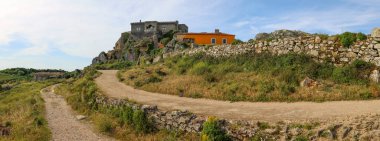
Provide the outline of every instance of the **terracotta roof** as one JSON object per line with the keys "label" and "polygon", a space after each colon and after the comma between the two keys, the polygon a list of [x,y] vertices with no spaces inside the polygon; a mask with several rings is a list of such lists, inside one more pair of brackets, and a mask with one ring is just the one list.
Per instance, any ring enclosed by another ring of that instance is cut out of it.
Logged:
{"label": "terracotta roof", "polygon": [[225,35],[236,36],[232,34],[222,33],[223,32],[217,33],[209,33],[203,32],[205,33],[202,32],[200,33],[180,33],[176,35]]}

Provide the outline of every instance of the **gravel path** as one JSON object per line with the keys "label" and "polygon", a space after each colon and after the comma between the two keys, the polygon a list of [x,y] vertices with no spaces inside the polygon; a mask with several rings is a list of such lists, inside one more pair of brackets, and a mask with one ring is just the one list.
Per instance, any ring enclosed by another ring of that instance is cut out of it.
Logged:
{"label": "gravel path", "polygon": [[232,103],[225,101],[221,101],[206,99],[195,99],[163,94],[149,92],[138,90],[119,82],[116,76],[117,70],[108,70],[106,71],[101,71],[102,75],[95,79],[96,83],[103,93],[111,97],[118,98],[128,98],[143,104],[157,105],[159,109],[170,110],[177,109],[190,111],[197,114],[207,116],[211,115],[223,118],[230,119],[258,120],[269,121],[275,121],[288,120],[292,121],[319,120],[325,120],[350,117],[358,116],[368,114],[380,114],[380,100],[364,101],[338,101],[318,103],[310,102],[283,103],[279,102],[262,103],[258,102],[257,103],[249,102],[238,102]]}
{"label": "gravel path", "polygon": [[48,125],[52,133],[52,140],[57,141],[104,141],[113,140],[107,137],[99,135],[93,132],[91,126],[76,119],[74,113],[63,97],[54,93],[54,87],[56,86],[52,86],[41,90],[42,97],[45,101],[46,113],[46,118],[48,122]]}

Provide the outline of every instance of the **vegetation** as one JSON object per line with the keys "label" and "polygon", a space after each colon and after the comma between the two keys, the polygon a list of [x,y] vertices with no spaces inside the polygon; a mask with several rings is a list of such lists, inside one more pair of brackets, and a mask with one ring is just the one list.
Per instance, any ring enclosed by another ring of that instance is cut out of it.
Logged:
{"label": "vegetation", "polygon": [[118,69],[125,69],[133,65],[133,63],[129,61],[128,61],[114,60],[116,61],[112,61],[105,63],[101,63],[93,65],[94,68],[99,70],[103,70]]}
{"label": "vegetation", "polygon": [[[379,86],[375,84],[371,84],[368,77],[372,70],[376,68],[373,64],[358,60],[344,67],[336,67],[329,63],[319,63],[314,61],[310,56],[301,54],[288,54],[277,56],[273,56],[265,53],[252,55],[247,54],[233,57],[216,58],[200,54],[192,56],[179,56],[167,59],[162,63],[146,66],[135,66],[130,69],[124,71],[118,76],[127,84],[149,91],[178,95],[182,94],[188,97],[200,97],[233,101],[317,101],[340,100],[372,99],[378,97],[377,90]],[[300,82],[307,77],[311,78],[319,82],[318,86],[310,88],[299,86]]]}
{"label": "vegetation", "polygon": [[362,41],[367,39],[367,36],[366,35],[362,33],[358,33],[344,32],[344,33],[339,35],[339,39],[341,44],[345,47],[348,48],[355,42],[359,40]]}
{"label": "vegetation", "polygon": [[245,43],[243,41],[239,39],[236,39],[230,44],[235,45]]}
{"label": "vegetation", "polygon": [[47,126],[47,123],[44,117],[45,112],[43,99],[40,96],[40,90],[43,88],[56,83],[55,81],[33,82],[24,81],[15,86],[11,89],[7,91],[0,92],[0,118],[1,124],[10,128],[10,135],[8,136],[2,137],[2,140],[35,140],[48,141],[51,137],[50,132]]}
{"label": "vegetation", "polygon": [[222,130],[220,124],[216,118],[214,117],[209,117],[206,122],[205,121],[203,125],[202,136],[202,141],[226,141],[231,140],[227,134]]}
{"label": "vegetation", "polygon": [[115,106],[111,106],[107,104],[96,103],[95,99],[101,96],[98,92],[96,85],[93,80],[99,73],[95,69],[91,68],[86,68],[84,71],[84,77],[77,80],[65,82],[55,91],[64,96],[73,109],[81,113],[88,115],[94,122],[98,130],[98,131],[117,138],[123,140],[165,140],[172,139],[170,140],[192,139],[199,138],[195,135],[189,134],[175,134],[171,131],[157,131],[152,124],[152,121],[147,116],[144,111],[138,110],[131,107],[127,105]]}

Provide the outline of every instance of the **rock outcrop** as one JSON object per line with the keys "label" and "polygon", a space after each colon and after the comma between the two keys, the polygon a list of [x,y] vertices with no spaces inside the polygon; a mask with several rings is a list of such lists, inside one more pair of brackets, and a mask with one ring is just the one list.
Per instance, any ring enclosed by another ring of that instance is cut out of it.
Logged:
{"label": "rock outcrop", "polygon": [[374,28],[371,34],[371,37],[376,41],[380,41],[380,28]]}

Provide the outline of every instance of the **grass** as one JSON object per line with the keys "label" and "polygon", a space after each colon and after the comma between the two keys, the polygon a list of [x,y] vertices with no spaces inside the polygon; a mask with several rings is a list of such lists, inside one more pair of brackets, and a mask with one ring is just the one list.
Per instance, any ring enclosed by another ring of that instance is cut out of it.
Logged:
{"label": "grass", "polygon": [[3,84],[8,83],[13,81],[17,81],[26,79],[26,77],[15,75],[3,73],[0,72],[0,85]]}
{"label": "grass", "polygon": [[[358,59],[349,65],[342,67],[336,67],[328,63],[320,63],[316,62],[309,56],[301,54],[290,54],[275,56],[265,54],[244,55],[229,57],[214,58],[200,54],[192,56],[179,56],[167,59],[162,63],[145,66],[134,66],[119,73],[118,77],[125,83],[134,87],[148,91],[176,95],[182,95],[187,97],[204,98],[233,101],[284,101],[288,102],[301,101],[317,101],[356,100],[377,99],[379,96],[379,85],[371,83],[367,77],[376,66]],[[319,86],[310,88],[298,86],[305,77],[309,77],[319,82]]]}
{"label": "grass", "polygon": [[55,83],[54,81],[36,82],[26,82],[21,83],[10,90],[2,92],[0,92],[0,124],[9,126],[11,129],[11,134],[8,136],[2,137],[1,140],[30,140],[47,141],[51,139],[51,134],[47,126],[47,123],[44,117],[45,111],[44,102],[40,95],[40,90],[45,87],[46,87]]}
{"label": "grass", "polygon": [[219,120],[214,117],[209,117],[206,122],[203,123],[202,138],[201,140],[204,141],[227,141],[231,140],[229,136],[225,133],[225,131],[221,129],[221,126]]}
{"label": "grass", "polygon": [[63,95],[67,100],[69,104],[72,108],[80,113],[84,114],[88,116],[90,120],[94,121],[95,126],[99,132],[103,133],[121,140],[196,140],[200,138],[194,134],[183,133],[173,134],[174,131],[169,131],[163,130],[159,131],[154,128],[152,120],[148,118],[146,114],[143,111],[134,109],[127,105],[116,106],[112,106],[105,104],[99,104],[95,102],[95,99],[100,96],[99,92],[96,85],[92,80],[99,74],[94,69],[90,68],[86,68],[84,77],[74,81],[64,83],[55,91],[59,94]]}
{"label": "grass", "polygon": [[125,69],[133,65],[133,63],[128,61],[122,61],[117,60],[113,61],[110,61],[106,63],[102,63],[94,64],[93,67],[99,70],[105,70],[120,69]]}

